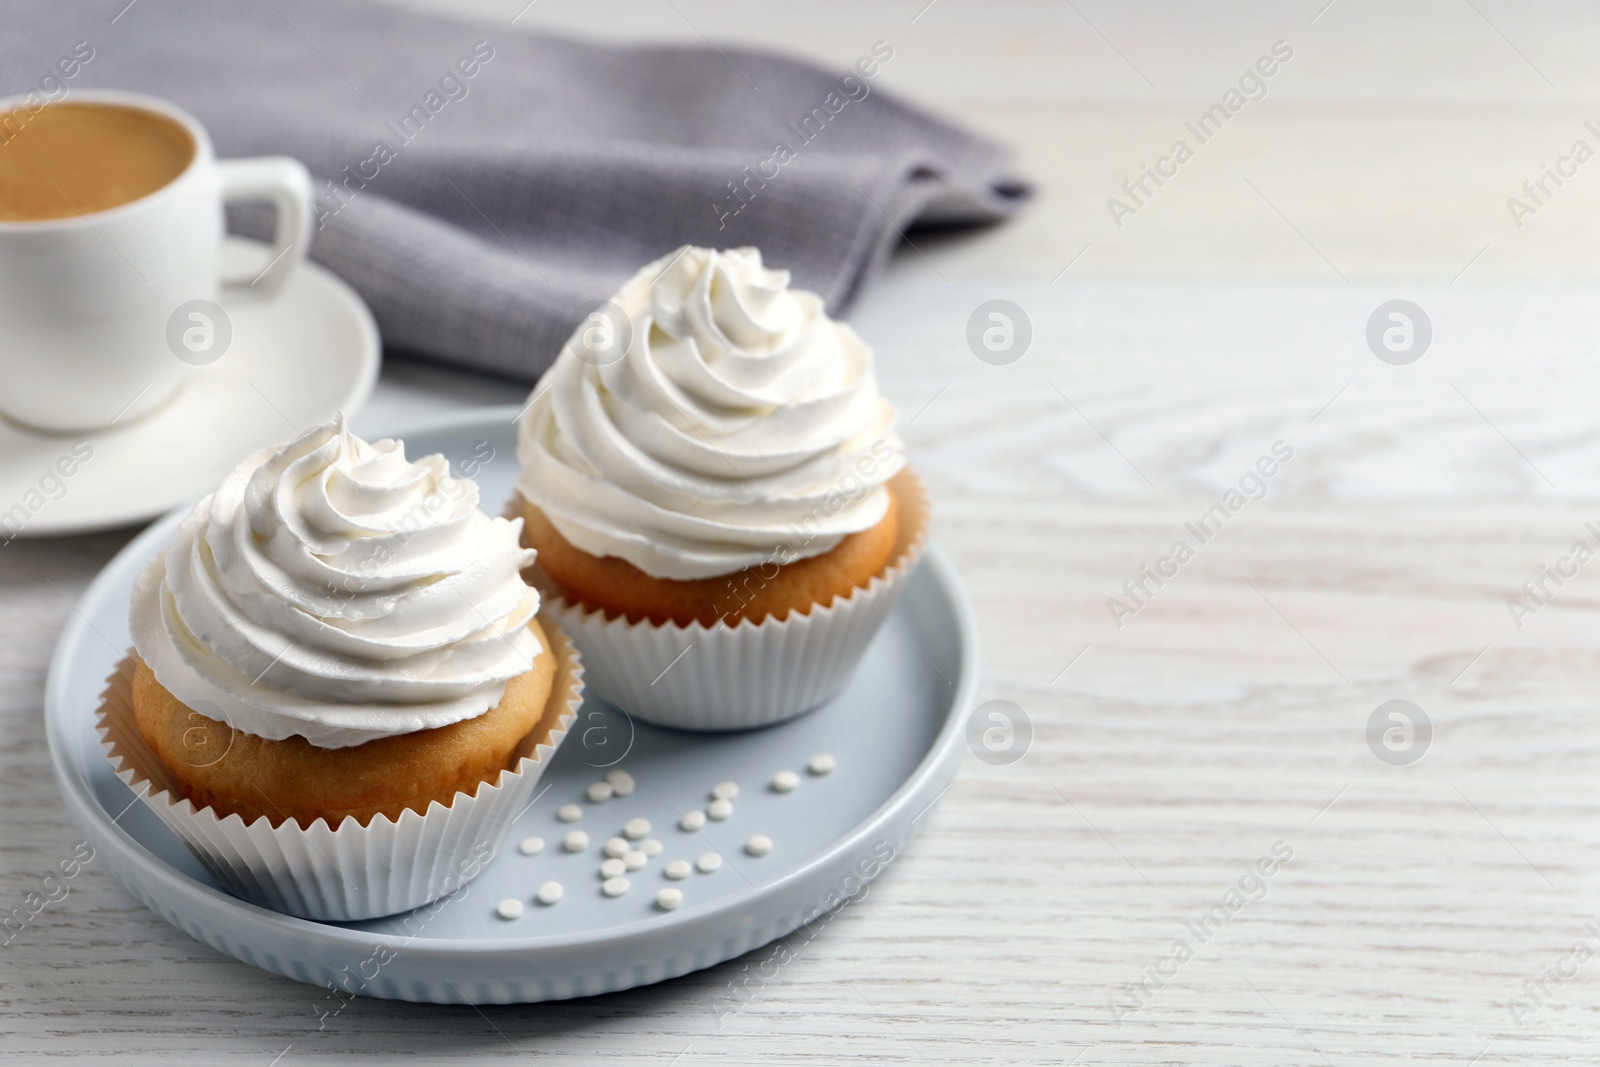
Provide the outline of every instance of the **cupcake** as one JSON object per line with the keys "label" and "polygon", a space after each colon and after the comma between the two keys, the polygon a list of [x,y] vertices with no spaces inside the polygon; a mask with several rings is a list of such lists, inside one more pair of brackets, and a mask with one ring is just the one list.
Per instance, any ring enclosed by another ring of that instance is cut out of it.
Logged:
{"label": "cupcake", "polygon": [[252,454],[191,511],[168,546],[136,579],[129,616],[134,649],[112,681],[101,715],[109,750],[124,776],[236,894],[281,910],[317,918],[361,919],[413,908],[458,887],[481,867],[522,805],[574,716],[581,690],[577,660],[560,629],[536,620],[541,597],[519,577],[535,556],[520,544],[520,524],[479,511],[476,483],[452,477],[442,455],[409,462],[399,441],[366,442],[350,433],[340,418],[282,447]]}
{"label": "cupcake", "polygon": [[789,287],[789,272],[764,268],[758,250],[685,247],[643,268],[568,341],[520,417],[520,474],[511,512],[524,520],[523,542],[539,554],[532,576],[584,655],[589,683],[624,710],[660,724],[702,729],[739,728],[779,721],[815,706],[843,686],[898,594],[926,536],[926,501],[906,466],[894,408],[877,392],[870,348],[847,326],[829,319],[817,294]]}

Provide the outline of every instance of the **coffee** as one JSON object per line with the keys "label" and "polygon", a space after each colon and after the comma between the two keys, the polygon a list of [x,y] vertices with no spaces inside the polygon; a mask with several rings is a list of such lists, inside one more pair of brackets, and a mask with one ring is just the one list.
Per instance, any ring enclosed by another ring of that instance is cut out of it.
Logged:
{"label": "coffee", "polygon": [[21,109],[0,116],[0,222],[22,222],[74,217],[120,206],[155,192],[182,174],[196,154],[196,145],[187,130],[173,119],[137,108],[101,103],[50,103],[33,114]]}

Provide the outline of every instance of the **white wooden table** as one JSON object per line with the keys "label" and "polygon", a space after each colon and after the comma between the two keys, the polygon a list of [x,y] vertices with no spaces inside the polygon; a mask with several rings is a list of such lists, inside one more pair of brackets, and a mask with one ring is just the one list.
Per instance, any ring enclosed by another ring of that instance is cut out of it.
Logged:
{"label": "white wooden table", "polygon": [[[474,14],[499,34],[540,27],[606,37],[767,42],[844,64],[882,38],[897,48],[882,81],[1017,143],[1043,195],[1017,222],[984,233],[914,239],[856,315],[937,501],[938,537],[962,570],[982,622],[985,698],[1014,701],[1032,721],[1032,746],[1007,767],[971,759],[911,851],[720,1029],[716,1009],[745,962],[594,1001],[473,1011],[359,1000],[318,1033],[313,990],[225,959],[155,919],[94,864],[0,956],[0,1053],[18,1062],[314,1063],[353,1053],[417,1063],[617,1057],[639,1063],[1595,1063],[1600,1032],[1600,857],[1600,728],[1592,696],[1600,669],[1600,561],[1579,569],[1536,613],[1515,621],[1506,603],[1600,519],[1599,316],[1600,161],[1582,168],[1517,228],[1505,202],[1600,120],[1600,15],[1572,1],[1524,9],[1501,0],[1210,5],[840,2],[780,8],[703,0],[576,3],[519,0],[474,0]],[[49,772],[40,712],[46,662],[74,598],[127,537],[119,533],[0,549],[0,901],[20,900],[76,841]],[[1253,101],[1118,228],[1105,205],[1279,39],[1295,51]],[[1278,440],[1294,457],[1117,626],[1106,604],[1151,565]],[[391,367],[363,426],[455,404],[514,400],[519,390]],[[1396,297],[1422,305],[1435,333],[1427,355],[1407,367],[1379,362],[1364,340],[1368,315]],[[980,363],[963,341],[968,314],[993,297],[1026,309],[1033,346],[1009,367]],[[1407,766],[1380,761],[1365,737],[1370,715],[1396,698],[1424,708],[1434,731],[1424,758]]]}

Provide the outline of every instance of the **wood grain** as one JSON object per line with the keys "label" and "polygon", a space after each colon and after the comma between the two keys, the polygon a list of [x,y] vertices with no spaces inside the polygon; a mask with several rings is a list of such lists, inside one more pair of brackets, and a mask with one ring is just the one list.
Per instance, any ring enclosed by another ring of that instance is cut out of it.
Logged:
{"label": "wood grain", "polygon": [[[1600,958],[1552,982],[1600,910],[1599,733],[1590,692],[1600,668],[1600,587],[1585,569],[1519,629],[1505,603],[1600,516],[1593,285],[1600,209],[1587,174],[1518,231],[1503,202],[1591,117],[1597,16],[1572,2],[1522,12],[1497,4],[1230,6],[873,3],[783,9],[718,2],[544,3],[515,22],[598,37],[767,42],[844,63],[878,37],[897,44],[884,82],[1011,139],[1042,186],[1042,199],[1014,224],[972,235],[915,235],[857,313],[935,501],[937,536],[963,573],[981,623],[985,699],[1014,701],[1032,722],[1032,747],[1009,767],[970,759],[912,849],[731,1016],[727,997],[769,950],[659,986],[578,1003],[476,1010],[356,1000],[319,1032],[314,990],[237,964],[164,925],[91,862],[0,954],[0,1052],[19,1062],[321,1063],[352,1054],[424,1064],[489,1061],[692,1063],[1590,1064],[1600,1015]],[[127,533],[0,547],[0,900],[20,904],[77,842],[51,781],[39,709],[50,651],[77,598]],[[1278,37],[1298,50],[1269,94],[1119,231],[1104,199]],[[1277,440],[1295,457],[1120,628],[1106,607]],[[447,405],[515,400],[519,391],[396,364],[361,426]],[[1418,301],[1435,321],[1435,348],[1410,368],[1378,363],[1363,340],[1371,309],[1394,296]],[[1022,305],[1034,323],[1033,347],[1007,368],[979,363],[963,340],[971,310],[996,296]],[[1376,707],[1397,698],[1422,706],[1435,731],[1426,756],[1408,767],[1376,759],[1364,732]],[[1189,930],[1276,846],[1293,856],[1203,944]],[[505,26],[524,0],[478,0],[475,17]],[[1170,976],[1146,977],[1180,938],[1194,951]]]}

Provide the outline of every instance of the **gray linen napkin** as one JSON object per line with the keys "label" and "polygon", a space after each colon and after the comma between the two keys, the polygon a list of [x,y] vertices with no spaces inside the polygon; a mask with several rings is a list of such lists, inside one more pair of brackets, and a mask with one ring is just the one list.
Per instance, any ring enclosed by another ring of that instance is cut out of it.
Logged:
{"label": "gray linen napkin", "polygon": [[[32,92],[57,100],[85,87],[115,87],[161,95],[190,110],[208,126],[220,156],[287,154],[303,160],[316,178],[319,223],[311,255],[354,285],[372,308],[389,346],[527,380],[543,371],[568,335],[578,306],[607,296],[638,267],[682,244],[761,247],[768,265],[792,270],[797,284],[821,292],[833,314],[844,315],[908,226],[989,222],[1013,212],[1029,194],[1006,149],[891,97],[878,84],[899,43],[862,41],[860,59],[839,71],[737,47],[615,47],[445,19],[370,4],[324,0],[92,0],[12,0],[0,38],[0,96]],[[231,214],[231,228],[265,237],[270,217],[249,209]]]}

